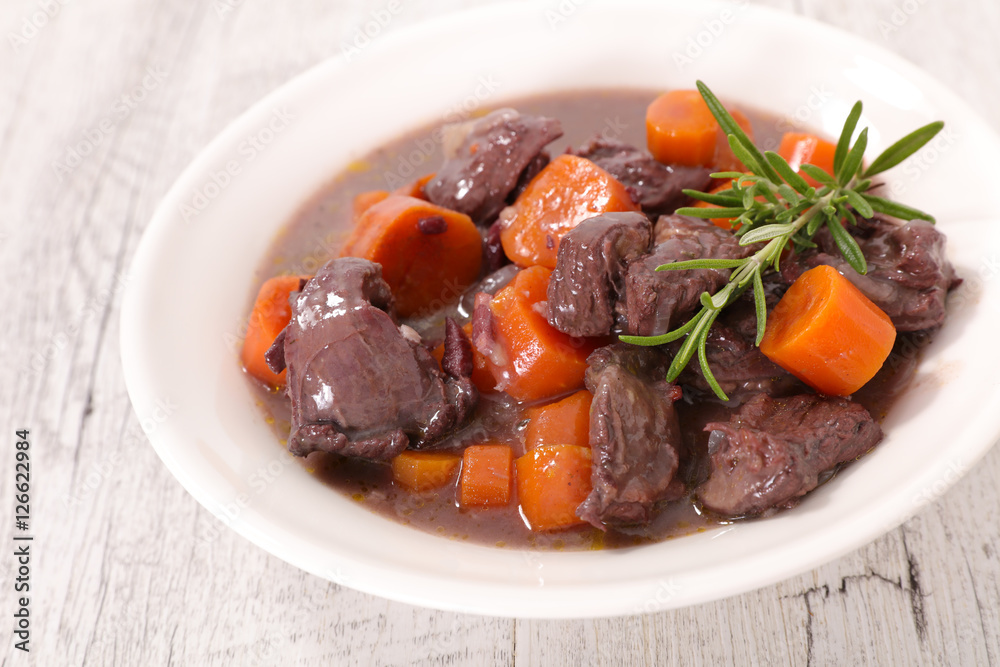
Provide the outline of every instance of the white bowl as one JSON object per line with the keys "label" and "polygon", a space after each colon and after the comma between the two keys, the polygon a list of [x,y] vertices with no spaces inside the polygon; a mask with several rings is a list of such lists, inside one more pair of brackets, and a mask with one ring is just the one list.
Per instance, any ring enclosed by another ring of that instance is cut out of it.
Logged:
{"label": "white bowl", "polygon": [[[1000,433],[1000,346],[995,345],[1000,287],[994,277],[1000,245],[1000,220],[989,221],[986,203],[950,191],[991,191],[996,177],[987,157],[1000,153],[1000,141],[980,118],[943,86],[897,56],[842,32],[783,13],[737,4],[675,2],[598,4],[506,5],[456,15],[375,39],[349,62],[334,58],[297,77],[237,119],[199,155],[170,191],[150,224],[136,253],[122,311],[122,357],[130,397],[160,458],[194,497],[233,529],[290,564],[363,591],[413,604],[478,613],[528,617],[587,617],[667,609],[716,599],[779,581],[842,555],[878,537],[939,495],[986,452]],[[798,119],[835,136],[854,100],[864,99],[872,155],[905,133],[935,119],[947,121],[945,138],[890,174],[906,202],[937,214],[953,260],[966,282],[951,298],[949,322],[923,358],[917,379],[884,422],[887,438],[876,450],[807,497],[800,506],[770,519],[748,522],[649,546],[597,552],[541,553],[475,546],[426,534],[371,513],[290,463],[256,406],[237,360],[239,334],[255,267],[281,226],[330,178],[368,150],[470,103],[492,105],[521,95],[588,87],[690,88],[698,77],[727,100]]]}

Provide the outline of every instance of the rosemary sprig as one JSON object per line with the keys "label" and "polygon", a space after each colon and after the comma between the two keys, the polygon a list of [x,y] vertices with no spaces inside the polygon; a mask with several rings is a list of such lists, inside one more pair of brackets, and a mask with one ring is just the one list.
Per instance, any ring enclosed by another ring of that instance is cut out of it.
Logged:
{"label": "rosemary sprig", "polygon": [[942,122],[930,123],[895,142],[864,168],[864,155],[868,141],[867,127],[852,142],[863,108],[859,100],[848,116],[836,146],[833,174],[811,164],[802,165],[800,170],[820,184],[820,188],[811,187],[780,155],[769,151],[761,153],[703,81],[696,86],[727,137],[733,152],[749,172],[716,172],[712,178],[733,179],[729,189],[712,194],[685,189],[686,195],[722,208],[679,208],[678,214],[702,218],[732,218],[741,245],[765,244],[746,259],[703,259],[674,262],[656,267],[660,270],[732,269],[729,282],[714,294],[701,294],[702,308],[687,323],[663,335],[646,337],[622,335],[621,341],[650,347],[685,338],[668,371],[667,379],[673,382],[696,353],[706,381],[720,399],[728,400],[711,371],[707,357],[706,345],[710,329],[722,310],[735,301],[746,289],[753,289],[757,322],[756,342],[759,346],[766,327],[766,305],[762,274],[778,269],[782,252],[791,245],[793,252],[816,246],[810,239],[825,225],[845,260],[862,275],[868,271],[865,256],[843,224],[857,225],[856,215],[870,219],[876,212],[907,220],[918,218],[934,222],[934,217],[916,209],[868,193],[873,187],[872,177],[897,165],[929,142],[944,127]]}

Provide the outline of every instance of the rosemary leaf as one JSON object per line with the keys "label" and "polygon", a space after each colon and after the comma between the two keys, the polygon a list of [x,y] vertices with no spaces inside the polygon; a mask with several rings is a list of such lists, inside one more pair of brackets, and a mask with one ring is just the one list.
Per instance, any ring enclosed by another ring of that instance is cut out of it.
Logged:
{"label": "rosemary leaf", "polygon": [[763,337],[765,332],[767,311],[766,308],[766,297],[760,271],[756,271],[753,275],[753,282],[756,322],[757,323],[755,345],[759,346]]}
{"label": "rosemary leaf", "polygon": [[707,208],[683,207],[674,212],[679,215],[708,219],[736,217],[745,212],[745,208],[739,207],[717,208]]}
{"label": "rosemary leaf", "polygon": [[[812,164],[807,163],[800,166],[800,170],[820,183],[835,187],[839,184],[826,171]],[[822,194],[822,191],[816,194]]]}
{"label": "rosemary leaf", "polygon": [[785,159],[780,155],[771,151],[766,151],[765,157],[785,181],[790,186],[796,191],[802,194],[806,194],[810,187],[808,183],[797,173],[791,167]]}
{"label": "rosemary leaf", "polygon": [[706,259],[688,260],[680,261],[664,264],[655,268],[655,271],[678,270],[709,269],[723,269],[734,268],[745,263],[743,259],[720,259],[704,258]]}
{"label": "rosemary leaf", "polygon": [[861,195],[870,205],[875,212],[881,213],[905,220],[921,219],[926,220],[932,223],[936,223],[936,219],[932,216],[918,209],[901,204],[900,203],[865,193]]}
{"label": "rosemary leaf", "polygon": [[867,273],[867,264],[863,253],[854,238],[845,230],[840,221],[835,218],[831,218],[827,220],[827,226],[830,230],[834,240],[842,254],[852,268],[854,268],[858,273],[863,275]]}
{"label": "rosemary leaf", "polygon": [[864,128],[859,135],[857,140],[845,158],[843,163],[837,180],[840,186],[846,186],[857,173],[862,163],[868,140],[868,133],[867,128]]}
{"label": "rosemary leaf", "polygon": [[924,126],[912,132],[890,146],[875,159],[863,175],[869,177],[885,171],[897,165],[916,152],[937,135],[944,126],[943,121],[937,121]]}
{"label": "rosemary leaf", "polygon": [[864,218],[871,218],[874,212],[870,203],[866,201],[863,197],[854,190],[849,189],[845,191],[845,193],[848,203]]}
{"label": "rosemary leaf", "polygon": [[[753,155],[755,160],[762,167],[761,175],[774,182],[781,180],[757,148],[717,98],[705,84],[699,80],[695,84],[710,110],[725,133],[736,137],[747,151]],[[744,166],[750,166],[743,162]]]}
{"label": "rosemary leaf", "polygon": [[862,101],[856,102],[848,116],[836,147],[834,158],[834,173],[838,178],[842,173],[841,168],[850,148],[852,138],[862,111]]}

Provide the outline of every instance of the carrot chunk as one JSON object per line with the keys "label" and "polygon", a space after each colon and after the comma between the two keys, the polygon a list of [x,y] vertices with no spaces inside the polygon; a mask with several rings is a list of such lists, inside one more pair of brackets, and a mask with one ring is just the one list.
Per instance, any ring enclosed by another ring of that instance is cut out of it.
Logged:
{"label": "carrot chunk", "polygon": [[[793,170],[798,172],[802,164],[809,163],[821,168],[832,175],[836,145],[813,134],[789,132],[783,135],[778,152],[789,164]],[[801,174],[805,181],[813,187],[820,187],[819,183],[806,174]]]}
{"label": "carrot chunk", "polygon": [[284,369],[280,374],[276,374],[266,365],[265,354],[291,318],[291,308],[289,298],[292,292],[298,291],[302,280],[308,280],[310,276],[289,275],[273,277],[264,282],[259,291],[249,318],[246,334],[241,352],[241,361],[247,373],[271,386],[284,386],[286,373]]}
{"label": "carrot chunk", "polygon": [[392,195],[366,209],[342,250],[340,255],[362,257],[382,265],[384,278],[392,290],[399,316],[408,317],[438,309],[458,299],[466,288],[478,278],[482,260],[482,241],[479,231],[468,216],[413,197]]}
{"label": "carrot chunk", "polygon": [[820,392],[833,395],[849,395],[858,390],[876,374],[890,353],[895,339],[896,331],[889,317],[832,267],[821,265],[802,274],[788,290],[768,317],[765,333],[760,345],[760,351],[777,364]]}
{"label": "carrot chunk", "polygon": [[[470,379],[472,382],[481,393],[491,393],[495,392],[495,381],[492,374],[489,369],[486,358],[473,346],[473,369]],[[431,351],[431,355],[441,364],[443,359],[444,351],[444,344],[441,343]],[[471,322],[463,326],[463,329],[467,335],[471,336],[472,332],[472,325]]]}
{"label": "carrot chunk", "polygon": [[459,466],[461,458],[458,454],[446,452],[422,452],[406,450],[391,460],[391,468],[394,481],[404,487],[412,491],[425,491],[443,486],[451,480]]}
{"label": "carrot chunk", "polygon": [[420,199],[428,200],[424,192],[424,186],[436,175],[433,173],[401,186],[392,192],[392,194],[408,196]]}
{"label": "carrot chunk", "polygon": [[463,452],[461,472],[458,489],[460,507],[483,507],[506,506],[511,498],[513,475],[513,456],[511,448],[505,445],[488,444],[468,446]]}
{"label": "carrot chunk", "polygon": [[359,193],[354,198],[352,202],[352,222],[357,225],[366,211],[373,205],[382,201],[390,195],[389,191],[381,190],[373,190]]}
{"label": "carrot chunk", "polygon": [[[725,135],[698,91],[682,89],[669,91],[658,96],[646,109],[647,148],[660,163],[693,166],[714,167],[722,171],[736,170],[743,171],[743,167],[732,153]],[[731,115],[752,140],[753,136],[750,121],[745,115],[737,110],[730,110]]]}
{"label": "carrot chunk", "polygon": [[536,266],[519,271],[512,282],[494,296],[489,305],[495,321],[498,343],[502,351],[502,364],[487,358],[487,363],[498,387],[519,401],[536,401],[582,388],[589,354],[596,348],[598,341],[571,337],[553,328],[534,305],[547,299],[547,288],[551,273],[547,268]]}
{"label": "carrot chunk", "polygon": [[657,97],[646,109],[647,146],[654,158],[663,164],[679,164],[691,166],[708,166],[714,163],[719,125],[697,90],[672,90]]}
{"label": "carrot chunk", "polygon": [[517,492],[521,510],[531,529],[535,531],[558,529],[584,523],[576,514],[577,507],[585,500],[592,490],[591,474],[592,464],[592,453],[589,448],[575,445],[543,445],[532,450],[516,460]]}
{"label": "carrot chunk", "polygon": [[527,411],[528,421],[525,433],[525,445],[528,450],[547,444],[567,444],[585,447],[589,445],[590,409],[593,395],[585,389],[561,400],[544,406],[531,408]]}
{"label": "carrot chunk", "polygon": [[548,164],[528,185],[512,206],[502,212],[501,244],[507,257],[522,267],[540,265],[551,269],[555,268],[559,242],[564,235],[583,221],[603,213],[640,210],[624,186],[606,171],[588,159],[571,155],[561,155]]}

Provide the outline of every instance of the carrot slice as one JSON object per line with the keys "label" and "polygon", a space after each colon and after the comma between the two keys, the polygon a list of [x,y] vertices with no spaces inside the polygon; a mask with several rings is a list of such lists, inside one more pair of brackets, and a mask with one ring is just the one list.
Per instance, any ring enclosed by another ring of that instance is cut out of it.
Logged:
{"label": "carrot slice", "polygon": [[593,395],[585,389],[561,400],[544,406],[531,408],[527,411],[528,423],[525,432],[525,445],[528,450],[547,444],[568,444],[585,447],[589,446],[590,409]]}
{"label": "carrot slice", "polygon": [[561,238],[582,221],[606,212],[639,211],[624,185],[589,159],[571,155],[561,155],[548,164],[528,185],[512,206],[502,212],[501,244],[507,257],[522,267],[540,265],[551,269],[555,268],[558,248]]}
{"label": "carrot slice", "polygon": [[[812,164],[823,169],[832,175],[836,145],[813,134],[789,132],[783,135],[778,152],[789,164],[793,170],[798,172],[802,164]],[[814,187],[820,187],[821,184],[806,174],[801,174],[808,184]]]}
{"label": "carrot slice", "polygon": [[516,460],[517,492],[521,510],[532,531],[559,529],[583,523],[576,515],[576,509],[591,492],[592,451],[588,448],[574,445],[544,445],[532,450]]}
{"label": "carrot slice", "polygon": [[241,355],[241,360],[247,373],[271,386],[284,386],[286,373],[284,369],[280,374],[276,374],[266,365],[265,354],[291,318],[290,294],[298,290],[302,280],[308,280],[310,276],[289,275],[270,278],[260,288],[250,315]]}
{"label": "carrot slice", "polygon": [[446,452],[422,452],[406,450],[391,460],[391,467],[394,481],[412,491],[425,491],[443,486],[451,480],[461,461],[461,457],[457,454]]}
{"label": "carrot slice", "polygon": [[654,158],[663,164],[678,164],[692,166],[709,166],[714,162],[719,125],[697,90],[672,90],[658,96],[646,109],[647,146]]}
{"label": "carrot slice", "polygon": [[420,199],[428,200],[424,192],[424,186],[436,175],[432,173],[401,186],[392,192],[392,194],[408,196]]}
{"label": "carrot slice", "polygon": [[[678,164],[692,166],[714,167],[721,171],[745,170],[730,150],[727,137],[720,127],[698,91],[684,89],[669,91],[658,96],[646,109],[647,146],[654,158],[663,164]],[[730,110],[730,114],[752,140],[753,136],[750,120],[739,110]]]}
{"label": "carrot slice", "polygon": [[408,317],[438,309],[458,299],[467,287],[478,278],[482,261],[482,241],[479,231],[468,216],[413,197],[392,195],[367,208],[342,249],[341,255],[362,257],[382,265],[383,277],[389,285],[396,300],[396,307],[400,316]]}
{"label": "carrot slice", "polygon": [[[494,378],[488,367],[486,358],[473,346],[473,370],[470,379],[480,392],[485,393],[492,393],[496,391]],[[431,355],[441,364],[443,359],[444,351],[444,344],[441,343],[431,351]],[[468,323],[462,327],[466,334],[471,337],[472,331],[472,324]]]}
{"label": "carrot slice", "polygon": [[765,333],[760,345],[760,351],[777,364],[820,392],[835,395],[849,395],[858,390],[876,374],[890,353],[895,339],[896,331],[889,317],[832,267],[821,265],[803,273],[788,290],[768,317]]}
{"label": "carrot slice", "polygon": [[373,205],[382,201],[390,195],[389,191],[381,190],[373,190],[359,193],[354,198],[352,202],[352,222],[357,225],[366,211]]}
{"label": "carrot slice", "polygon": [[511,500],[513,473],[513,455],[510,446],[494,444],[468,446],[463,452],[461,473],[458,487],[459,503],[460,507],[485,507],[506,506]]}
{"label": "carrot slice", "polygon": [[587,365],[586,359],[597,346],[599,341],[568,336],[552,327],[534,305],[547,299],[547,288],[551,273],[547,268],[535,266],[520,271],[511,282],[494,296],[489,305],[495,321],[498,343],[503,352],[503,364],[487,358],[487,363],[498,387],[519,401],[536,401],[582,388]]}

